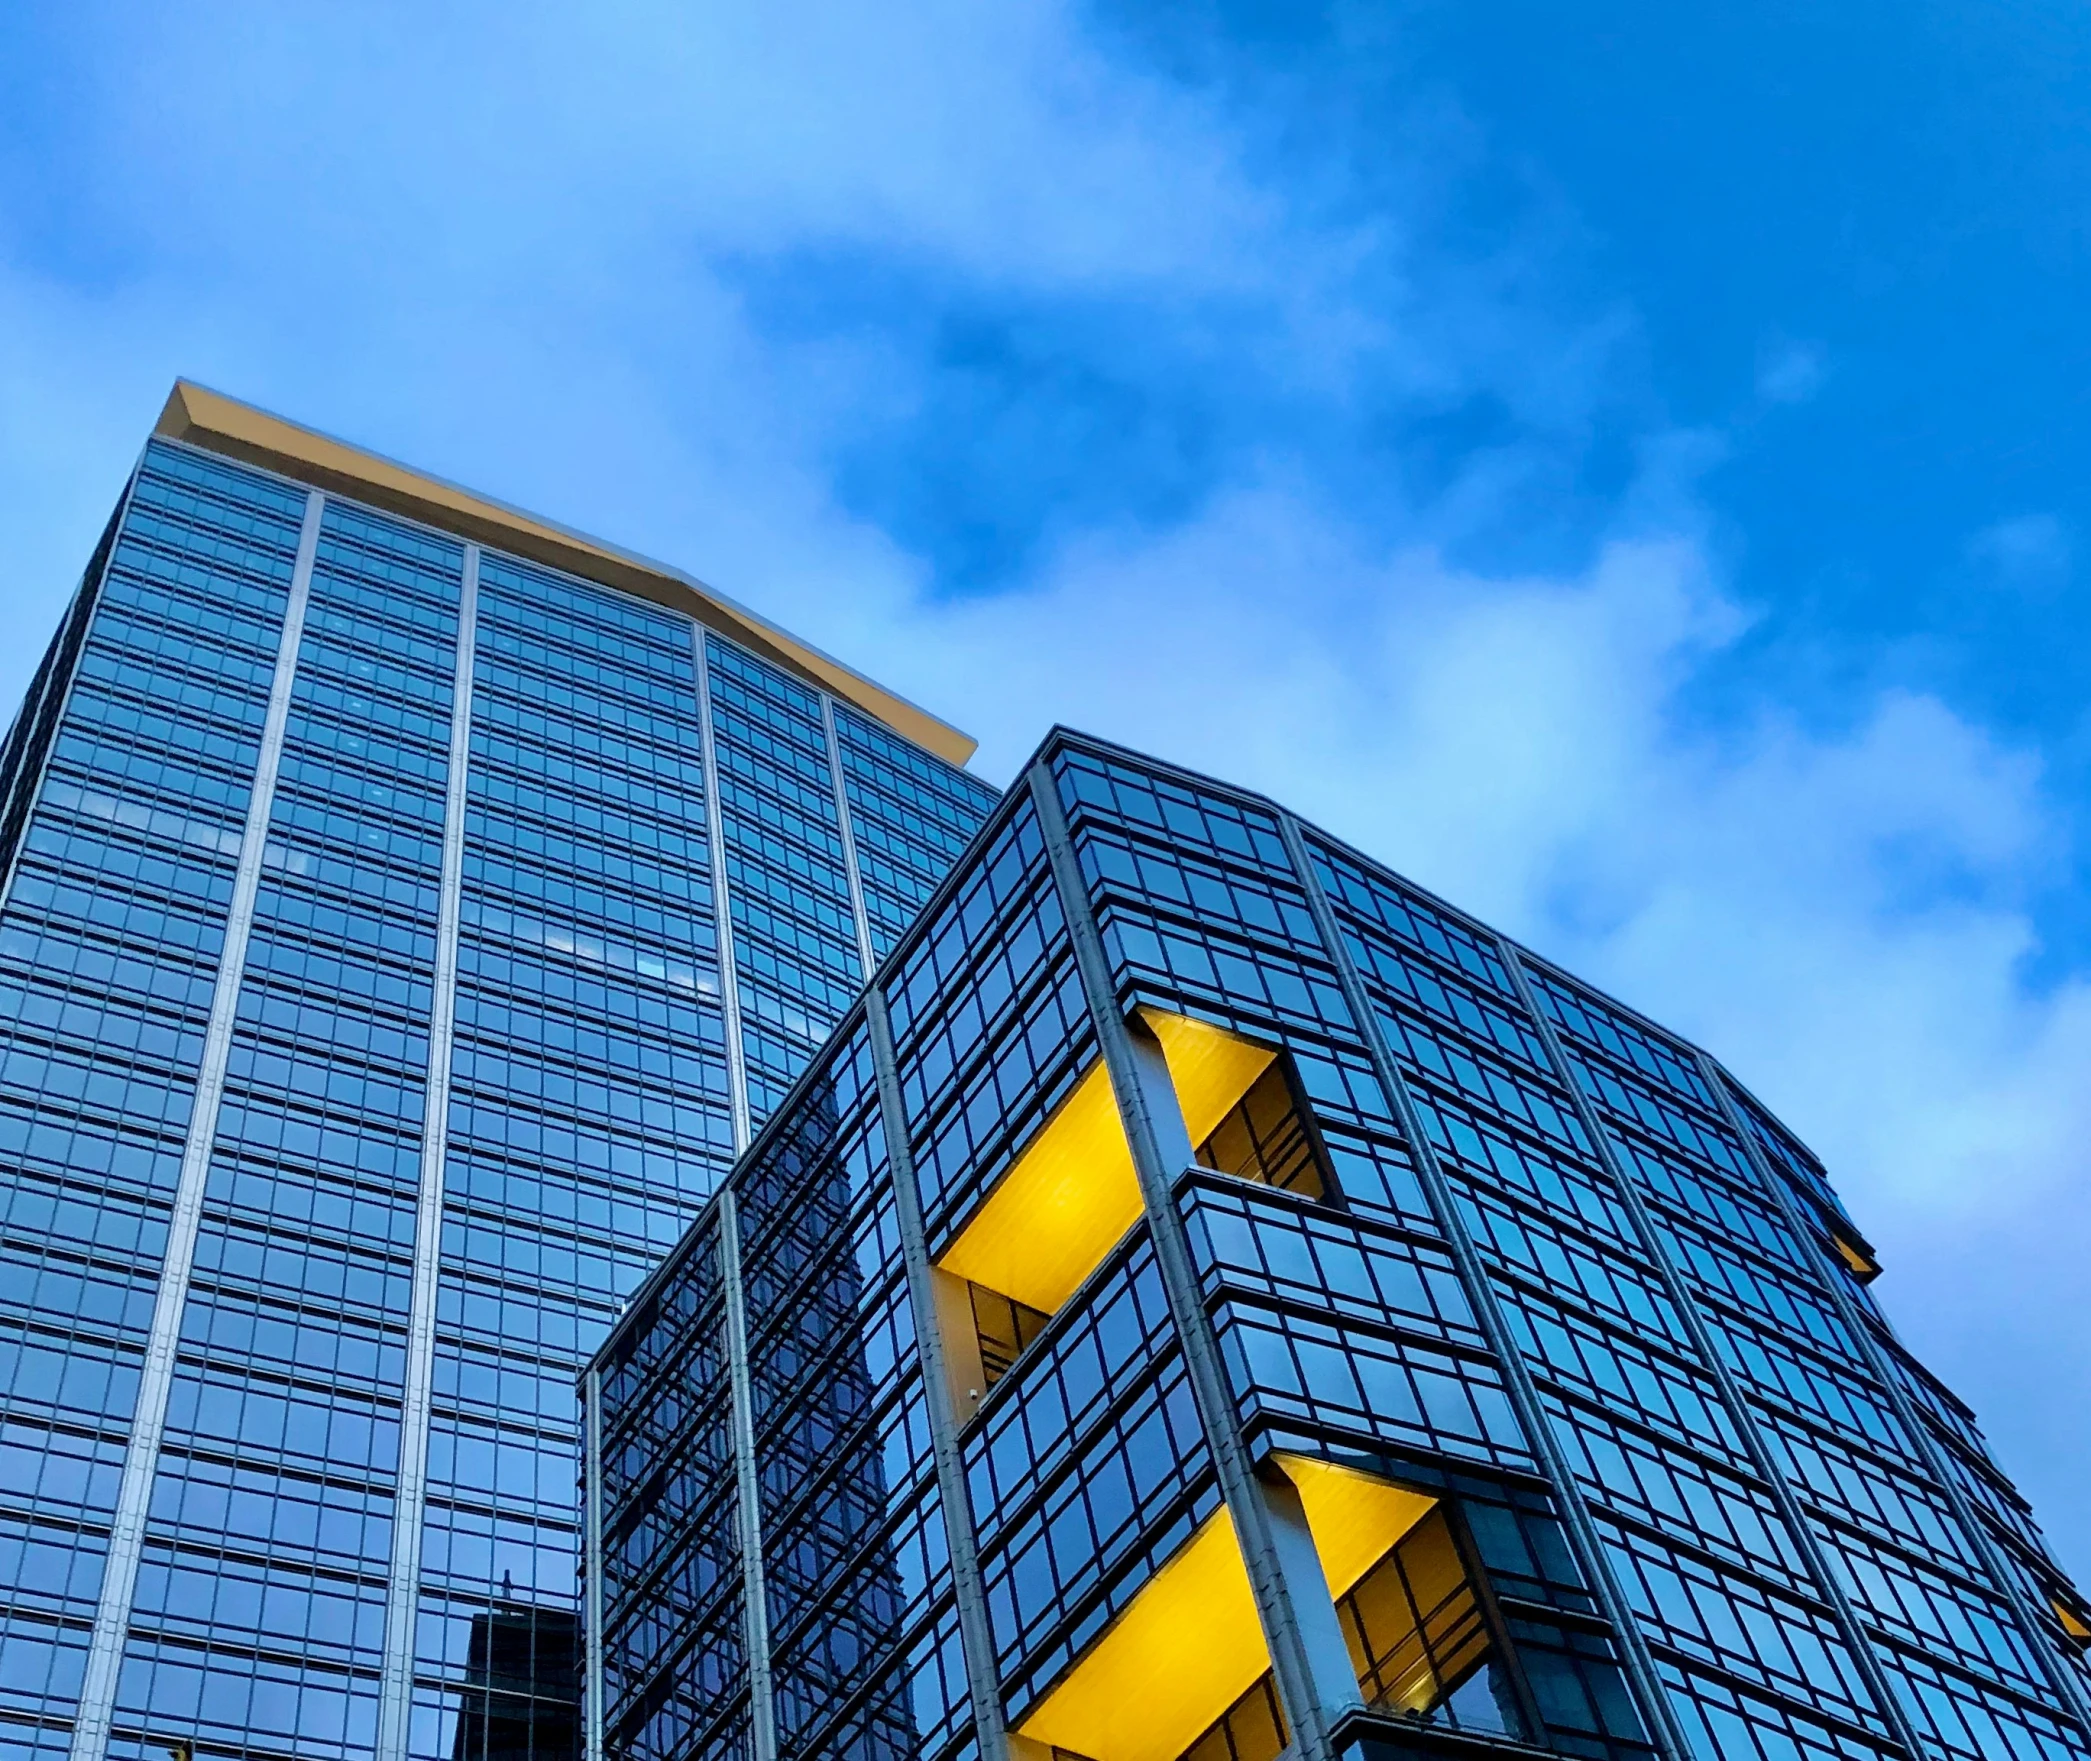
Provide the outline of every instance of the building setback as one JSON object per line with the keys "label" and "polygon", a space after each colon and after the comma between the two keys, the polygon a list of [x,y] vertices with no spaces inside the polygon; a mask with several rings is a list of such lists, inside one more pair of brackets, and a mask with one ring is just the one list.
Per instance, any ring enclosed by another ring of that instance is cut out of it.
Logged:
{"label": "building setback", "polygon": [[2086,1614],[1963,1406],[1904,1351],[1873,1299],[1874,1257],[1807,1149],[1709,1057],[1259,798],[1057,731],[587,1372],[586,1741],[590,1761],[1272,1761],[1547,1753],[1608,1761],[2052,1761],[2086,1756]]}
{"label": "building setback", "polygon": [[961,769],[970,741],[693,580],[186,384],[176,386],[0,756],[0,1757],[280,1756],[315,1761],[554,1757],[577,1751],[577,1371],[628,1294],[682,1234],[997,798]]}

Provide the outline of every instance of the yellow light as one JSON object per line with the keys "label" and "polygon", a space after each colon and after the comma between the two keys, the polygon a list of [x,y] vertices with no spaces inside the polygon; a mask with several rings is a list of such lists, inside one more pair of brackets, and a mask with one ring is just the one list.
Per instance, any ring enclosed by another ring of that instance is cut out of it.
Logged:
{"label": "yellow light", "polygon": [[1281,1453],[1275,1459],[1297,1488],[1332,1599],[1345,1595],[1438,1502],[1433,1497],[1327,1460]]}
{"label": "yellow light", "polygon": [[1223,1029],[1188,1017],[1145,1008],[1139,1013],[1160,1041],[1192,1145],[1201,1145],[1274,1060],[1275,1052]]}
{"label": "yellow light", "polygon": [[2091,1627],[2071,1608],[2059,1599],[2053,1599],[2051,1605],[2066,1634],[2072,1639],[2080,1643],[2091,1641]]}
{"label": "yellow light", "polygon": [[1104,1761],[1173,1761],[1271,1666],[1232,1522],[1224,1510],[1215,1513],[1143,1588],[1072,1671],[1021,1725],[1019,1736]]}
{"label": "yellow light", "polygon": [[1106,1071],[1097,1063],[999,1183],[968,1226],[939,1263],[941,1269],[1048,1313],[1055,1313],[1141,1214],[1141,1199],[1129,1149]]}
{"label": "yellow light", "polygon": [[1832,1242],[1838,1254],[1857,1281],[1862,1284],[1869,1283],[1880,1275],[1881,1267],[1877,1260],[1841,1232],[1832,1229]]}
{"label": "yellow light", "polygon": [[[940,1269],[1050,1314],[1057,1311],[1142,1213],[1138,1181],[1107,1071],[1096,1063],[1004,1177],[939,1263]],[[1276,1053],[1222,1029],[1179,1015],[1141,1010],[1162,1046],[1192,1143],[1201,1143],[1271,1064]]]}

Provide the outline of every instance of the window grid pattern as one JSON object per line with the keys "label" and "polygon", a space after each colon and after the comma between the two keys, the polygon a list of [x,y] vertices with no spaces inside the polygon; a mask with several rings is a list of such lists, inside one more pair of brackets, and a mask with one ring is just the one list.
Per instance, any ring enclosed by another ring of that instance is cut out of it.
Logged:
{"label": "window grid pattern", "polygon": [[[1330,1191],[1320,1199],[1186,1168],[1176,1198],[1252,1451],[1324,1454],[1446,1496],[1555,1752],[1621,1758],[1649,1753],[1612,1634],[1566,1540],[1561,1509],[1521,1431],[1396,1113],[1363,1035],[1390,1054],[1581,1504],[1699,1761],[1869,1760],[1898,1752],[1880,1676],[1937,1760],[2063,1761],[2084,1751],[2039,1693],[2033,1649],[1989,1584],[1985,1565],[1830,1295],[1828,1241],[1797,1233],[1728,1121],[1697,1056],[1543,968],[1540,1019],[1504,947],[1396,879],[1310,837],[1315,878],[1334,906],[1341,947],[1321,946],[1276,819],[1257,804],[1063,737],[1047,748],[1122,1003],[1189,1013],[1287,1053],[1327,1161]],[[906,1300],[858,1029],[848,1027],[741,1180],[762,1445],[783,1471],[765,1478],[765,1561],[779,1666],[779,1724],[824,1753],[927,1757],[966,1737],[950,1583],[929,1534],[930,1453]],[[957,1437],[1003,1710],[1017,1726],[1221,1502],[1145,1225],[1135,1225],[997,1381]],[[885,977],[904,1108],[934,1260],[1096,1055],[1028,800],[1007,802]],[[1880,1349],[2020,1568],[2036,1578],[2037,1534],[1985,1458],[1971,1418],[1880,1334]],[[793,1654],[813,1710],[789,1708],[782,1638],[826,1621],[838,1649]],[[920,1668],[946,1644],[942,1725]],[[1338,962],[1358,975],[1372,1021],[1350,1016]],[[609,1373],[604,1406],[636,1398]]]}
{"label": "window grid pattern", "polygon": [[139,471],[126,515],[49,664],[71,664],[70,698],[61,677],[44,680],[43,753],[21,750],[6,815],[21,831],[0,931],[0,1214],[7,1221],[0,1285],[0,1425],[11,1470],[0,1474],[0,1513],[19,1572],[0,1573],[1,1714],[68,1718],[76,1702],[153,1302],[306,500],[249,473],[154,446]]}
{"label": "window grid pattern", "polygon": [[1073,953],[1034,813],[1026,800],[1001,824],[951,893],[925,918],[884,983],[912,1157],[932,1261],[942,1256],[962,1221],[1094,1060],[1094,1038],[1081,997]]}
{"label": "window grid pattern", "polygon": [[678,1252],[670,1274],[652,1286],[621,1327],[603,1371],[605,1423],[600,1464],[606,1621],[601,1637],[605,1741],[611,1750],[649,1759],[705,1752],[721,1726],[746,1726],[743,1584],[716,1208],[708,1211]]}
{"label": "window grid pattern", "polygon": [[780,672],[709,636],[705,646],[741,1031],[752,1122],[758,1130],[854,1000],[864,981],[820,697]]}
{"label": "window grid pattern", "polygon": [[[579,1437],[573,1378],[627,1296],[686,1225],[731,1155],[694,656],[684,621],[507,558],[482,556],[477,600],[454,1041],[410,1753],[445,1761],[455,1747],[457,1707],[486,1701],[486,1647],[503,1634],[525,1665],[507,1687],[535,1689],[541,1741],[573,1717]],[[505,1696],[487,1703],[520,1714],[526,1703]]]}
{"label": "window grid pattern", "polygon": [[[798,1103],[744,1169],[744,1283],[751,1320],[749,1357],[777,1741],[781,1757],[829,1754],[841,1735],[830,1725],[867,1724],[852,1740],[871,1742],[906,1726],[906,1661],[949,1598],[951,1575],[919,1357],[866,1028],[859,1019],[798,1091]],[[849,1707],[858,1686],[874,1677],[901,1690],[901,1698]]]}
{"label": "window grid pattern", "polygon": [[[463,548],[331,502],[322,520],[161,1454],[116,1703],[116,1724],[146,1733],[169,1726],[261,1753],[349,1756],[373,1742],[404,1366],[403,1334],[419,1161]],[[347,1512],[333,1533],[376,1551],[348,1553],[272,1523],[258,1536],[202,1528],[213,1479],[272,1480],[282,1502]],[[359,967],[365,982],[338,991],[325,984],[337,967]]]}
{"label": "window grid pattern", "polygon": [[[1891,1403],[1823,1289],[1832,1263],[1819,1244],[1796,1242],[1778,1257],[1708,1234],[1700,1220],[1710,1208],[1770,1207],[1744,1149],[1718,1114],[1715,1096],[1690,1055],[1554,974],[1540,974],[1534,990],[1563,1035],[1572,1069],[1630,1170],[1649,1180],[1644,1193],[1668,1251],[1744,1393],[1760,1434],[1765,1413],[1777,1411],[1790,1431],[1829,1432],[1853,1452],[1921,1474],[1924,1466]],[[2048,1687],[2008,1604],[1981,1571],[1943,1573],[1927,1555],[1888,1548],[1841,1520],[1841,1506],[1817,1504],[1805,1479],[1793,1483],[1811,1530],[1906,1711],[1923,1700],[1909,1685],[1907,1651],[1924,1651],[1932,1664],[1929,1695],[1989,1708],[2046,1699]],[[1679,1202],[1695,1183],[1719,1198]],[[1947,1556],[1968,1559],[1964,1544]]]}
{"label": "window grid pattern", "polygon": [[1115,1615],[1220,1502],[1217,1483],[1181,1356],[1170,1350],[1128,1395],[1113,1403],[1020,1508],[1009,1509],[995,1539],[980,1546],[980,1564],[989,1625],[1012,1719],[1020,1721],[1030,1702]]}
{"label": "window grid pattern", "polygon": [[1146,1226],[1138,1224],[1089,1279],[1081,1301],[1068,1304],[987,1397],[962,1443],[973,1526],[983,1543],[993,1542],[1029,1507],[1044,1480],[1070,1461],[1115,1409],[1148,1380],[1160,1356],[1174,1349],[1174,1330]]}
{"label": "window grid pattern", "polygon": [[[165,1727],[259,1755],[369,1753],[411,1278],[463,546],[333,497],[325,507],[162,1454],[116,1711],[120,1750]],[[691,622],[525,563],[486,554],[481,567],[454,1077],[448,1156],[416,1753],[451,1754],[458,1689],[483,1685],[514,1620],[555,1616],[546,1655],[571,1642],[575,1570],[573,1373],[627,1295],[694,1217],[732,1154]],[[209,1011],[308,490],[171,443],[151,444],[0,753],[0,840],[9,880],[0,918],[0,1220],[0,1560],[16,1560],[0,1598],[0,1727],[68,1739]],[[867,726],[853,731],[861,787],[909,799],[896,766],[977,820],[993,795]],[[753,786],[791,790],[783,757],[765,751]],[[803,1035],[768,1070],[787,1084],[811,1049]],[[814,768],[833,837],[833,778],[823,742]]]}
{"label": "window grid pattern", "polygon": [[[1658,1655],[1716,1656],[1667,1578],[1656,1601],[1649,1560],[1677,1561],[1683,1546],[1704,1550],[1691,1562],[1706,1606],[1755,1610],[1746,1640],[1718,1649],[1718,1664],[1748,1685],[1792,1698],[1797,1711],[1884,1732],[1816,1585],[1793,1567],[1805,1557],[1725,1405],[1719,1381],[1703,1363],[1625,1202],[1528,1014],[1501,953],[1426,899],[1318,845],[1315,861],[1379,1020],[1524,1359],[1620,1583]],[[1855,1682],[1857,1699],[1833,1670],[1818,1684],[1792,1661],[1819,1646]],[[1677,1461],[1679,1473],[1666,1479],[1633,1471],[1652,1459]],[[1706,1534],[1694,1519],[1688,1493],[1709,1504]],[[1679,1625],[1662,1627],[1649,1610],[1676,1608]]]}
{"label": "window grid pattern", "polygon": [[[2057,1599],[2074,1606],[2082,1599],[2054,1561],[2026,1502],[1992,1461],[1970,1410],[1909,1354],[1891,1332],[1865,1286],[1845,1283],[1870,1333],[1876,1355],[1897,1382],[2001,1556],[2004,1571],[2015,1574],[2024,1597],[2037,1610],[2049,1609]],[[1729,1098],[1769,1165],[1806,1198],[1815,1184],[1828,1185],[1814,1157],[1749,1097],[1730,1087]],[[1940,1525],[1953,1536],[1943,1551],[1965,1577],[1982,1578],[1985,1568],[1945,1502],[1940,1500]],[[1843,1276],[1826,1231],[1812,1236],[1805,1249],[1808,1266],[1820,1277]],[[2061,1659],[2090,1688],[2091,1676],[2065,1646]],[[1803,1222],[1821,1219],[1820,1207],[1800,1206]],[[1933,1556],[1920,1547],[1918,1558]]]}
{"label": "window grid pattern", "polygon": [[[1055,764],[1098,922],[1124,998],[1217,1021],[1252,1039],[1286,1048],[1336,1182],[1328,1204],[1197,1177],[1184,1196],[1217,1332],[1257,1451],[1290,1437],[1310,1453],[1384,1451],[1399,1476],[1456,1462],[1523,1474],[1537,1467],[1428,1202],[1290,862],[1280,867],[1276,822],[1183,780],[1144,778],[1130,760],[1098,759],[1099,777],[1072,754]],[[1625,1694],[1608,1639],[1535,1626],[1534,1655],[1547,1659],[1562,1718],[1560,1741],[1638,1747],[1643,1734],[1630,1714],[1614,1728],[1596,1708]],[[1542,1042],[1509,1005],[1492,1000],[1449,958],[1446,981],[1422,993],[1451,1019],[1480,1021],[1529,1064]],[[1480,975],[1508,984],[1500,963],[1468,940]]]}
{"label": "window grid pattern", "polygon": [[1171,780],[1145,777],[1128,765],[1069,753],[1056,762],[1056,773],[1107,954],[1123,998],[1210,1020],[1258,1041],[1285,1047],[1344,1203],[1358,1211],[1390,1215],[1410,1230],[1438,1232],[1388,1097],[1383,1093],[1290,865],[1273,820]]}
{"label": "window grid pattern", "polygon": [[874,960],[882,962],[924,906],[999,798],[991,787],[903,741],[837,703],[834,709],[837,751],[856,846]]}

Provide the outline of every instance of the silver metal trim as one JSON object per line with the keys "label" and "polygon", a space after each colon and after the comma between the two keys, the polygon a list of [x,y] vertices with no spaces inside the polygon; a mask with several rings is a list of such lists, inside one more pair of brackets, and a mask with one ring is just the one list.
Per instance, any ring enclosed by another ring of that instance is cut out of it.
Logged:
{"label": "silver metal trim", "polygon": [[71,1761],[103,1761],[111,1731],[116,1689],[138,1570],[229,1058],[233,1029],[262,870],[325,496],[315,489],[308,494],[234,882],[214,992],[121,1481],[71,1745]]}
{"label": "silver metal trim", "polygon": [[1538,1003],[1519,949],[1497,938],[1506,969],[1548,1053],[1556,1079],[1566,1091],[1641,1240],[1641,1244],[1685,1326],[1736,1427],[1750,1466],[1765,1482],[1801,1554],[1818,1596],[1826,1603],[1868,1687],[1880,1702],[1878,1710],[1889,1731],[1914,1759],[1927,1753],[1884,1674],[1871,1644],[1791,1488],[1765,1445],[1748,1399],[1716,1345],[1695,1296],[1669,1254],[1636,1182],[1621,1162],[1598,1110],[1576,1079],[1558,1034]]}
{"label": "silver metal trim", "polygon": [[747,1326],[740,1257],[737,1205],[731,1187],[722,1187],[718,1200],[720,1271],[724,1296],[739,1529],[743,1563],[744,1623],[749,1662],[750,1718],[753,1761],[776,1761],[776,1742],[764,1574],[760,1485],[755,1450]]}
{"label": "silver metal trim", "polygon": [[406,1761],[410,1730],[433,1383],[433,1362],[446,1168],[475,653],[479,546],[464,546],[455,652],[443,843],[412,1281],[381,1676],[377,1761]]}
{"label": "silver metal trim", "polygon": [[584,1588],[583,1631],[584,1761],[602,1761],[604,1738],[603,1667],[603,1530],[601,1370],[591,1367],[586,1374],[583,1401],[584,1439]]}
{"label": "silver metal trim", "polygon": [[[1122,1014],[1049,762],[1040,760],[1026,774],[1088,1005],[1128,1139],[1158,1267],[1198,1412],[1252,1585],[1279,1695],[1292,1729],[1291,1753],[1300,1761],[1338,1761],[1332,1727],[1358,1693],[1321,1571],[1295,1596],[1288,1565],[1300,1573],[1297,1549],[1286,1547],[1241,1436],[1241,1420],[1200,1288],[1174,1191],[1176,1176],[1193,1163],[1192,1149],[1158,1047],[1137,1046]],[[1344,1660],[1340,1679],[1331,1679],[1325,1638]],[[1303,1615],[1327,1633],[1302,1630]]]}
{"label": "silver metal trim", "polygon": [[[1819,1280],[1885,1390],[1892,1405],[1974,1545],[2000,1592],[2026,1630],[2052,1686],[2076,1719],[2080,1733],[2091,1737],[2091,1706],[2065,1660],[2058,1656],[2036,1609],[2029,1607],[2016,1573],[2011,1570],[1973,1501],[1968,1497],[1944,1451],[1889,1363],[1868,1319],[1843,1283],[1844,1273],[1824,1259]],[[1695,1048],[1698,1064],[1746,1154],[1788,1224],[1803,1242],[1811,1242],[1813,1232],[1799,1209],[1800,1201],[1780,1174],[1771,1167],[1742,1115],[1725,1075],[1710,1054]]]}
{"label": "silver metal trim", "polygon": [[1502,1311],[1501,1301],[1461,1216],[1450,1185],[1374,1013],[1369,997],[1294,816],[1282,811],[1276,815],[1287,852],[1375,1072],[1395,1108],[1417,1170],[1480,1323],[1503,1374],[1507,1394],[1555,1492],[1571,1547],[1617,1638],[1625,1671],[1651,1738],[1670,1761],[1687,1761],[1695,1752],[1677,1722],[1644,1639],[1613,1573],[1580,1489],[1560,1451],[1530,1373]]}
{"label": "silver metal trim", "polygon": [[720,993],[724,1018],[731,1117],[736,1158],[747,1149],[753,1137],[739,1001],[716,738],[706,645],[709,632],[700,624],[693,625],[708,838],[712,857],[714,922],[719,954]]}
{"label": "silver metal trim", "polygon": [[833,697],[821,694],[822,715],[847,878],[862,970],[862,984],[870,986],[876,966],[840,744]]}
{"label": "silver metal trim", "polygon": [[904,1107],[890,1025],[882,993],[873,987],[866,995],[866,1022],[872,1048],[881,1123],[895,1195],[895,1212],[916,1331],[928,1413],[934,1464],[959,1619],[961,1646],[981,1754],[997,1761],[1009,1753],[997,1662],[978,1560],[978,1548],[945,1363],[924,1224],[906,1130]]}

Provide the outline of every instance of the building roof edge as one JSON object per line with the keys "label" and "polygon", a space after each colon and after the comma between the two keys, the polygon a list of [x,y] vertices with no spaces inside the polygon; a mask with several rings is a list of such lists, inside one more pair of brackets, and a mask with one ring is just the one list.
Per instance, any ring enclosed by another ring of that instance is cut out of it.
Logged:
{"label": "building roof edge", "polygon": [[978,746],[971,737],[672,565],[646,558],[242,402],[186,379],[176,379],[153,433],[282,474],[679,610],[800,675],[952,765],[963,767]]}

